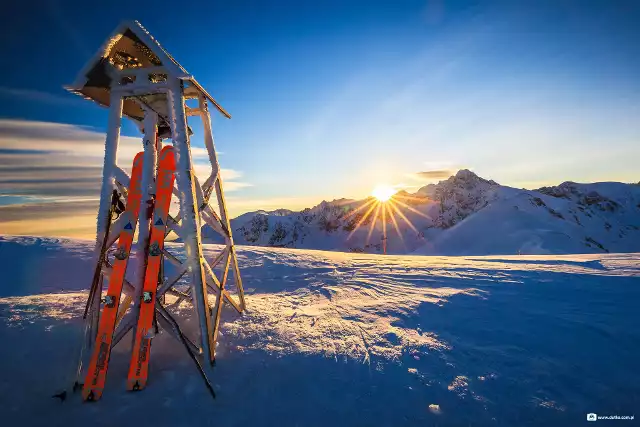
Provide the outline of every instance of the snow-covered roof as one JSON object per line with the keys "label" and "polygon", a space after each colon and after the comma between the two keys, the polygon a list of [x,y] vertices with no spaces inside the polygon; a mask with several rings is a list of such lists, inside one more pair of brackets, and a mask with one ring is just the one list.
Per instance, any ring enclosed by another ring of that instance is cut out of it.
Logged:
{"label": "snow-covered roof", "polygon": [[[207,99],[227,118],[231,117],[204,89],[149,33],[137,20],[123,23],[115,30],[98,51],[81,70],[73,84],[65,88],[70,91],[93,101],[103,106],[109,106],[113,71],[118,71],[130,69],[140,69],[157,67],[170,78],[178,78],[188,83],[185,94],[202,95]],[[161,122],[167,118],[166,103],[166,95],[161,93],[140,97],[143,102],[151,106],[159,113]],[[144,112],[140,104],[131,99],[124,99],[123,114],[137,121],[142,121]]]}

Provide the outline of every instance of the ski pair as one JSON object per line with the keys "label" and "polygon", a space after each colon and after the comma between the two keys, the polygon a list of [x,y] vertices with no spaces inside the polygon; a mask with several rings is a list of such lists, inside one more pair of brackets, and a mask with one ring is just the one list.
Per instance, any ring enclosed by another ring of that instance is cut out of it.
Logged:
{"label": "ski pair", "polygon": [[[150,345],[150,333],[155,309],[156,293],[163,249],[167,218],[173,189],[175,162],[174,152],[172,146],[166,146],[160,151],[158,163],[158,174],[156,182],[156,197],[150,237],[147,267],[145,272],[139,313],[127,384],[128,390],[141,389],[146,385]],[[126,223],[120,234],[114,262],[110,273],[109,284],[102,315],[100,320],[94,348],[82,392],[84,400],[94,401],[100,398],[104,390],[114,332],[124,280],[135,229],[137,224],[142,195],[141,188],[141,180],[143,165],[143,151],[134,158],[126,208],[123,215]]]}
{"label": "ski pair", "polygon": [[140,390],[146,386],[151,342],[157,290],[159,273],[161,268],[167,219],[169,212],[174,183],[175,158],[172,146],[162,148],[159,157],[158,175],[156,182],[156,196],[147,256],[147,264],[143,286],[138,319],[127,382],[127,390]]}

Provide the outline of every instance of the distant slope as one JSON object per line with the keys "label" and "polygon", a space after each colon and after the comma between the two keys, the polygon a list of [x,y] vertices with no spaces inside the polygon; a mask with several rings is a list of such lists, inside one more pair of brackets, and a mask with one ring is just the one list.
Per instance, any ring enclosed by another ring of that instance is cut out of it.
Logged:
{"label": "distant slope", "polygon": [[556,187],[543,188],[536,191],[521,191],[513,196],[499,199],[444,232],[434,233],[425,245],[413,253],[419,254],[467,255],[480,254],[543,254],[621,252],[640,252],[640,186],[614,183],[579,184],[568,182]]}
{"label": "distant slope", "polygon": [[[429,254],[458,255],[640,252],[640,185],[617,183],[581,184],[566,182],[558,186],[529,190],[508,187],[480,177],[468,170],[460,170],[456,175],[438,183],[425,186],[413,194],[402,191],[393,197],[394,208],[388,207],[384,224],[387,236],[387,252],[391,254]],[[351,252],[382,253],[383,209],[374,208],[368,212],[372,198],[362,200],[343,199],[326,202],[300,212],[282,209],[270,212],[261,211],[244,214],[231,221],[236,243],[249,245],[332,250]],[[211,229],[205,229],[203,236],[207,242],[222,243],[221,238]]]}

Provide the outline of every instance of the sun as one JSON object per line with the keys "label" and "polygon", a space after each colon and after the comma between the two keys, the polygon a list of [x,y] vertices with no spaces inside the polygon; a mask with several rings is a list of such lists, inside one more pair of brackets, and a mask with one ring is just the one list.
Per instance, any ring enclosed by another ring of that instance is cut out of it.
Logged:
{"label": "sun", "polygon": [[350,232],[347,238],[348,241],[363,225],[369,228],[366,238],[366,245],[369,245],[370,240],[379,218],[381,220],[382,230],[381,246],[383,254],[387,254],[387,228],[388,218],[395,229],[396,233],[402,244],[406,247],[403,236],[408,230],[401,230],[396,215],[398,215],[417,236],[420,232],[403,212],[403,210],[409,211],[424,218],[431,219],[431,217],[409,205],[411,200],[423,200],[412,196],[405,192],[396,192],[396,188],[388,185],[377,185],[372,192],[372,196],[363,201],[361,205],[355,208],[350,208],[343,218],[349,222]]}
{"label": "sun", "polygon": [[379,202],[386,202],[396,193],[395,189],[389,186],[385,185],[378,185],[372,192],[372,196],[376,198]]}

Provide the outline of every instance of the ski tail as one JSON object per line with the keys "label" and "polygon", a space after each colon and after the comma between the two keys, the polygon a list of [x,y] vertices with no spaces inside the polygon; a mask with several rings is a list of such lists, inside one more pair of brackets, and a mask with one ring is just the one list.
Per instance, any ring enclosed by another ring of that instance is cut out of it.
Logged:
{"label": "ski tail", "polygon": [[125,225],[120,233],[114,262],[110,273],[107,294],[104,301],[104,305],[98,328],[93,352],[91,357],[82,391],[83,399],[92,401],[97,400],[101,397],[105,384],[112,342],[123,284],[134,234],[136,228],[142,195],[141,180],[143,165],[143,152],[139,152],[134,159],[133,166],[123,221]]}
{"label": "ski tail", "polygon": [[127,383],[127,390],[140,390],[146,386],[148,375],[148,369],[151,341],[153,334],[153,327],[159,271],[161,267],[166,225],[173,191],[175,164],[175,156],[172,146],[166,146],[160,152],[158,162],[158,174],[156,182],[156,200],[151,225],[148,254],[148,259],[143,286],[138,318]]}

